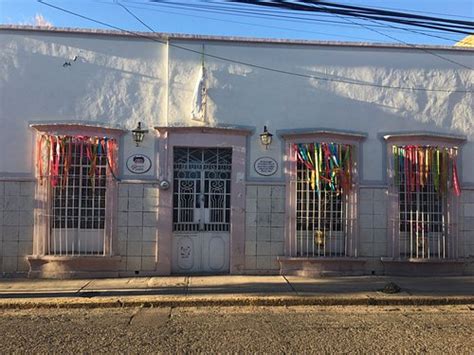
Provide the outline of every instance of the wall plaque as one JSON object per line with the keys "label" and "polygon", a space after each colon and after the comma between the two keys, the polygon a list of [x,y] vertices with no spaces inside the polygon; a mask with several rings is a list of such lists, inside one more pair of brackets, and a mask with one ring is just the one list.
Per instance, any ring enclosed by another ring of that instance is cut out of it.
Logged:
{"label": "wall plaque", "polygon": [[273,175],[277,172],[278,168],[278,164],[276,160],[270,157],[261,157],[256,160],[254,164],[254,168],[256,172],[260,175],[265,176],[269,176]]}
{"label": "wall plaque", "polygon": [[152,165],[151,159],[147,156],[142,154],[135,154],[127,158],[126,165],[127,169],[131,172],[135,174],[143,174],[149,171]]}

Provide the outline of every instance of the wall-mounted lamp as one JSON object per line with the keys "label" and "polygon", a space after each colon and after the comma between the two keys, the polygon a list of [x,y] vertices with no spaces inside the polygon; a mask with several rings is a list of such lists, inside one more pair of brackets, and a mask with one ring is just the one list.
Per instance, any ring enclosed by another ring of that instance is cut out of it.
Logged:
{"label": "wall-mounted lamp", "polygon": [[136,144],[137,148],[139,145],[139,143],[143,142],[144,136],[148,131],[149,130],[142,129],[142,127],[141,122],[138,122],[138,124],[136,128],[131,131],[133,140]]}
{"label": "wall-mounted lamp", "polygon": [[265,146],[266,149],[268,149],[268,147],[272,142],[272,140],[273,134],[272,134],[267,130],[267,126],[264,126],[264,129],[262,134],[260,134],[260,138],[261,144]]}

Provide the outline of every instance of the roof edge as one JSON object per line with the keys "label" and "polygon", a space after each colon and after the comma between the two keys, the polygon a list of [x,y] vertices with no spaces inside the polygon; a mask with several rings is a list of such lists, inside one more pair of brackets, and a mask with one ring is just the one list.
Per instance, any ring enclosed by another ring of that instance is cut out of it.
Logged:
{"label": "roof edge", "polygon": [[474,48],[454,46],[436,45],[421,45],[419,44],[411,45],[375,42],[328,41],[308,40],[301,39],[255,38],[249,37],[227,36],[202,35],[194,34],[168,33],[129,31],[130,32],[112,30],[96,29],[50,27],[40,26],[14,25],[6,25],[4,24],[0,26],[0,31],[37,32],[56,34],[90,35],[105,36],[114,36],[140,39],[144,40],[148,39],[179,40],[214,41],[219,42],[236,42],[253,44],[275,44],[298,45],[329,46],[351,47],[374,48],[406,49],[410,50],[419,49],[428,49],[458,51],[462,52],[464,51],[473,52]]}

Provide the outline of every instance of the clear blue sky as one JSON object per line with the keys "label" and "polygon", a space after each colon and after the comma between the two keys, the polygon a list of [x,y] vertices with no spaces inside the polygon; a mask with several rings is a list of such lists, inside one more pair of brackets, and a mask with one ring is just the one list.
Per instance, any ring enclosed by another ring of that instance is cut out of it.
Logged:
{"label": "clear blue sky", "polygon": [[[432,36],[423,35],[384,26],[373,28],[393,38],[387,37],[332,15],[306,15],[288,11],[284,12],[272,9],[235,4],[211,4],[196,0],[174,0],[179,4],[161,4],[145,0],[120,0],[121,3],[157,32],[165,32],[199,34],[301,39],[351,41],[398,42],[437,44],[450,45],[465,36],[457,34],[416,29]],[[46,6],[34,0],[0,0],[0,24],[31,24],[48,22],[57,27],[102,28],[106,27]],[[474,0],[386,0],[382,1],[366,0],[338,0],[338,2],[346,4],[388,8],[412,12],[417,11],[421,14],[474,21]],[[46,2],[118,27],[133,31],[150,31],[118,5],[116,0],[43,0]],[[374,25],[374,23],[357,20],[351,20],[366,25]]]}

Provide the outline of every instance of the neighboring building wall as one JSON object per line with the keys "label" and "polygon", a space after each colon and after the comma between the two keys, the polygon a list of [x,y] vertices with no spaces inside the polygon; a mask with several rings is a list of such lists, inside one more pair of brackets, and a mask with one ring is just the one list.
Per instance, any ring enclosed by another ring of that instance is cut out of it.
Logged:
{"label": "neighboring building wall", "polygon": [[245,253],[245,272],[248,273],[274,273],[278,271],[279,267],[276,257],[284,255],[284,251],[285,209],[286,205],[284,185],[253,185],[247,183],[246,202],[246,230]]}
{"label": "neighboring building wall", "polygon": [[159,192],[157,184],[149,183],[119,183],[118,224],[118,238],[114,238],[118,243],[118,252],[121,257],[120,272],[121,275],[144,275],[149,274],[156,270],[157,254],[158,249],[157,242],[157,228],[158,194]]}
{"label": "neighboring building wall", "polygon": [[24,274],[29,271],[29,266],[25,256],[31,254],[33,246],[34,202],[34,182],[30,181],[0,181],[0,275],[13,275],[16,273]]}

